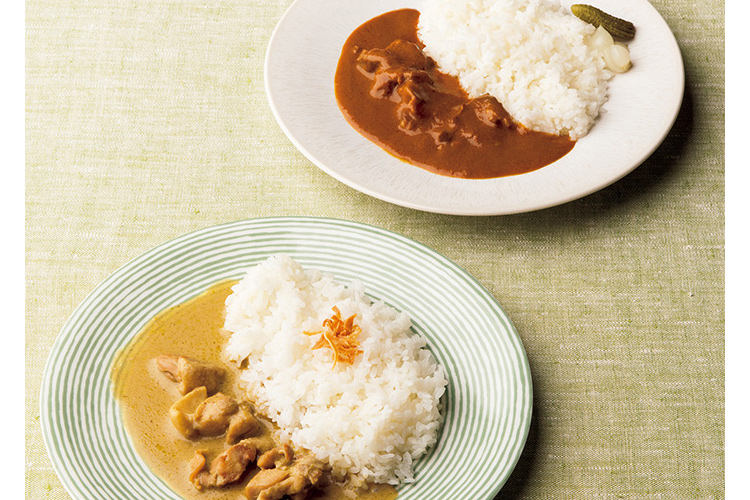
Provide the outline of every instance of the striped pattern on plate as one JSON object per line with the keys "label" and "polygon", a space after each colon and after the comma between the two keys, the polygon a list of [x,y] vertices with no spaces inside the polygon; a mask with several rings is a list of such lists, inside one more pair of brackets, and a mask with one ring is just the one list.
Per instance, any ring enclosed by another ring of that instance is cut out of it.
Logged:
{"label": "striped pattern on plate", "polygon": [[510,475],[523,449],[531,419],[532,385],[526,354],[514,327],[493,297],[471,276],[447,258],[410,239],[379,228],[340,220],[298,217],[257,219],[221,225],[193,232],[156,247],[122,267],[96,288],[73,313],[56,340],[45,369],[41,397],[41,415],[44,439],[54,466],[68,492],[76,499],[180,499],[139,459],[124,429],[111,387],[110,372],[116,356],[151,318],[163,310],[194,297],[219,280],[241,277],[246,269],[275,254],[286,253],[306,267],[333,273],[342,284],[360,278],[371,296],[411,315],[415,331],[426,337],[436,360],[446,368],[449,384],[444,400],[444,422],[437,445],[415,463],[416,482],[399,487],[399,500],[492,499]]}

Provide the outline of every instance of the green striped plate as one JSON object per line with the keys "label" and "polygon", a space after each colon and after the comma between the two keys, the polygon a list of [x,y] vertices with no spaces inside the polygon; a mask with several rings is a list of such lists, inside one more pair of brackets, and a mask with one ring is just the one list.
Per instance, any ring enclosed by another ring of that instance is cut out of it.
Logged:
{"label": "green striped plate", "polygon": [[124,429],[110,382],[110,369],[116,354],[156,314],[170,306],[186,301],[220,280],[241,277],[246,268],[282,252],[309,267],[333,273],[343,284],[359,278],[371,295],[411,314],[415,331],[427,338],[430,349],[448,373],[449,385],[444,398],[444,422],[437,445],[415,463],[416,482],[399,488],[399,500],[492,499],[510,475],[523,449],[531,420],[532,384],[524,348],[510,320],[487,290],[455,263],[419,243],[386,230],[347,221],[302,217],[257,219],[226,224],[193,232],[158,246],[122,267],[95,289],[74,312],[59,335],[46,365],[41,394],[41,415],[44,438],[51,460],[66,489],[76,499],[180,499],[138,457]]}

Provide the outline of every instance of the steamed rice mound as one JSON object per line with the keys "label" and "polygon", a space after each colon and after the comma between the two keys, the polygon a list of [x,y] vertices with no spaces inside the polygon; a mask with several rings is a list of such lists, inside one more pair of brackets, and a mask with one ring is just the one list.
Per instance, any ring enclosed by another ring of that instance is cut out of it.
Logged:
{"label": "steamed rice mound", "polygon": [[[412,462],[436,441],[440,420],[440,400],[447,382],[443,371],[426,348],[425,340],[411,331],[408,315],[367,297],[362,283],[356,281],[347,286],[337,283],[331,275],[315,270],[307,270],[288,256],[278,255],[250,269],[227,299],[225,328],[231,334],[227,347],[229,358],[241,365],[240,382],[258,409],[279,425],[282,439],[290,440],[296,446],[310,450],[315,456],[331,465],[334,476],[343,479],[346,474],[352,474],[354,483],[366,481],[395,484],[413,481]],[[342,319],[356,314],[355,323],[361,327],[359,353],[352,364],[339,363],[333,368],[332,351],[326,348],[311,349],[320,336],[303,333],[322,331],[322,322],[332,315],[332,306],[340,308]]]}
{"label": "steamed rice mound", "polygon": [[587,46],[587,39],[594,31],[594,27],[575,17],[556,0],[430,0],[421,7],[418,33],[428,55],[435,59],[441,70],[458,78],[463,88],[474,98],[486,94],[494,96],[517,122],[532,130],[560,135],[566,135],[575,140],[587,134],[607,97],[607,82],[613,75],[607,70],[602,56]]}

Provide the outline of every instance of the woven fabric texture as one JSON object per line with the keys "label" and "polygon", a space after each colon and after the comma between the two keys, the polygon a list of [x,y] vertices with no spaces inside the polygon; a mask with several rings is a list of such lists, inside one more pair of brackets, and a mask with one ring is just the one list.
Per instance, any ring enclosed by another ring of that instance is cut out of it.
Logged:
{"label": "woven fabric texture", "polygon": [[185,2],[176,0],[60,2],[33,0],[26,1],[26,499],[69,499],[47,457],[39,420],[39,393],[45,361],[64,322],[92,289],[119,267],[150,248],[189,231],[224,222],[266,216],[309,215],[354,220],[393,230],[430,246],[463,266],[497,298],[514,322],[526,346],[534,382],[534,413],[529,438],[519,464],[497,499],[718,499],[724,497],[724,5],[723,1],[656,0],[652,1],[675,33],[684,58],[686,77],[685,99],[673,130],[652,156],[631,174],[604,190],[558,207],[513,216],[467,217],[432,214],[390,205],[349,188],[322,172],[297,151],[278,126],[267,103],[263,82],[263,63],[268,39],[291,0]]}

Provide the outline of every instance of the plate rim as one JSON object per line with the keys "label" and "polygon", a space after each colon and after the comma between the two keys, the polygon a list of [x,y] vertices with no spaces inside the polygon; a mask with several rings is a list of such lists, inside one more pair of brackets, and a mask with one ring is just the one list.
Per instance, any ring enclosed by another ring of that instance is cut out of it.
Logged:
{"label": "plate rim", "polygon": [[[330,217],[304,216],[271,216],[232,221],[198,228],[164,241],[132,258],[112,272],[87,293],[67,319],[58,333],[45,361],[39,393],[39,407],[43,442],[54,471],[68,494],[77,499],[85,499],[85,491],[78,488],[65,467],[53,443],[52,422],[47,420],[48,409],[54,397],[50,379],[53,366],[49,363],[75,332],[72,327],[81,314],[93,305],[94,299],[123,273],[172,245],[189,241],[217,230],[242,227],[246,232],[254,226],[269,223],[323,225],[349,229],[373,231],[381,237],[396,239],[431,255],[462,278],[468,281],[477,292],[473,294],[472,300],[482,299],[488,300],[496,314],[507,324],[507,332],[492,331],[510,337],[517,345],[517,352],[513,354],[516,367],[527,383],[521,389],[519,399],[528,400],[526,411],[519,415],[521,424],[513,434],[520,436],[509,443],[509,447],[517,450],[509,459],[503,474],[497,477],[492,489],[492,499],[501,490],[515,469],[526,446],[532,422],[534,394],[534,385],[526,349],[515,325],[499,302],[479,280],[460,265],[437,250],[413,238],[373,224]],[[153,476],[162,483],[161,478],[148,471]],[[126,433],[119,425],[116,431]],[[512,386],[518,389],[522,385],[516,383]],[[121,424],[121,416],[117,415],[116,420]],[[510,410],[506,410],[508,414],[516,414]]]}

